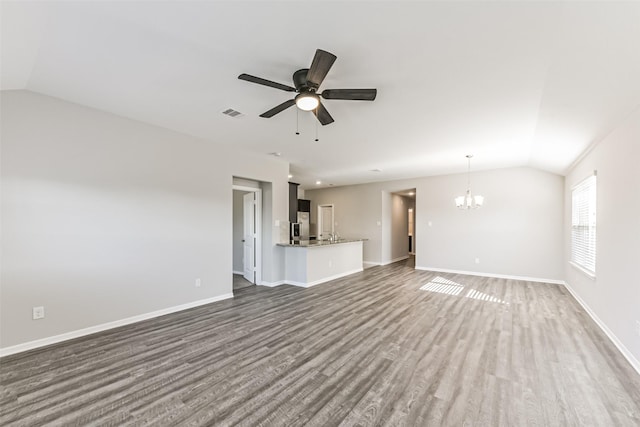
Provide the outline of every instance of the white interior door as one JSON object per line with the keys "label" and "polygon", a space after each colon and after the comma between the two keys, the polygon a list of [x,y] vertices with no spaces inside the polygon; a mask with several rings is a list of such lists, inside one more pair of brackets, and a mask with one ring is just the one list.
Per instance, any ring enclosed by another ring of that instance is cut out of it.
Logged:
{"label": "white interior door", "polygon": [[408,208],[408,225],[409,247],[409,253],[412,254],[414,253],[415,238],[414,227],[414,212],[412,208]]}
{"label": "white interior door", "polygon": [[243,249],[243,275],[245,279],[255,284],[255,275],[256,267],[255,263],[256,239],[256,209],[255,192],[251,192],[243,195],[243,215],[244,227],[243,240],[244,244]]}
{"label": "white interior door", "polygon": [[320,239],[328,239],[330,234],[333,234],[334,230],[334,209],[333,205],[319,205],[318,208],[318,215],[319,223]]}

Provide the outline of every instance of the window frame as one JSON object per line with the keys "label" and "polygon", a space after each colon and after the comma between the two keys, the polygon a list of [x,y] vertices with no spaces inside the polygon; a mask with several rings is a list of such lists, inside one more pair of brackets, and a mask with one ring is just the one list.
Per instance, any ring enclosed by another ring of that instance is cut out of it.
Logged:
{"label": "window frame", "polygon": [[[570,258],[569,263],[574,267],[592,279],[596,279],[597,249],[597,174],[595,170],[593,174],[580,181],[571,188]],[[575,245],[576,239],[576,230],[584,229],[579,233],[583,235],[580,249],[586,253],[582,254],[578,253],[578,249]],[[586,208],[586,216],[584,210],[584,200],[580,202],[579,197],[587,197]],[[575,258],[590,258],[585,261],[584,259],[577,259]],[[575,206],[581,202],[583,206]],[[586,219],[587,223],[581,223]],[[582,209],[582,212],[575,211]]]}

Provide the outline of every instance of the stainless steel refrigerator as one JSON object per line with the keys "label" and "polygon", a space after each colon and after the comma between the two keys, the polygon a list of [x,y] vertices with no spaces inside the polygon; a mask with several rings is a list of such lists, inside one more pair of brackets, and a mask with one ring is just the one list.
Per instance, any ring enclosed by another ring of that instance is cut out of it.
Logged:
{"label": "stainless steel refrigerator", "polygon": [[300,225],[300,240],[309,240],[310,232],[309,228],[310,214],[309,212],[297,212],[297,221]]}

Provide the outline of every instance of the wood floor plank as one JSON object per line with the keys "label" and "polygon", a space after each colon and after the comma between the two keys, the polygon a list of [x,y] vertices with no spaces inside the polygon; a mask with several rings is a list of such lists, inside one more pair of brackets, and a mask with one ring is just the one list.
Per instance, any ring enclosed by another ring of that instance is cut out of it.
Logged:
{"label": "wood floor plank", "polygon": [[587,425],[640,426],[640,377],[562,285],[414,270],[410,260],[378,267],[307,289],[284,285],[275,288],[237,286],[234,298],[0,359],[0,426],[76,425],[140,426],[144,425],[337,426],[541,425]]}

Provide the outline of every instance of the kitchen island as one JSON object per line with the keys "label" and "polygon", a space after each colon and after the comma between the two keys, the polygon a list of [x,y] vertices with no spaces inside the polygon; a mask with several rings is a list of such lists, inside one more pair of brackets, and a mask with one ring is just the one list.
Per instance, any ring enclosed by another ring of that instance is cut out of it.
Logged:
{"label": "kitchen island", "polygon": [[341,239],[335,242],[310,240],[290,243],[281,243],[277,244],[285,249],[285,283],[298,286],[309,287],[355,273],[363,271],[363,239]]}

